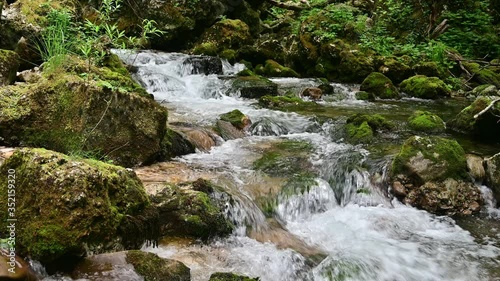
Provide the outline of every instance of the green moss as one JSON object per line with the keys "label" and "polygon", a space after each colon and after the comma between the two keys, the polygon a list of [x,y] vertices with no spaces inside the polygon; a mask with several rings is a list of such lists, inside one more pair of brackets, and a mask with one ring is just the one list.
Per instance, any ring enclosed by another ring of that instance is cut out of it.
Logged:
{"label": "green moss", "polygon": [[491,98],[480,96],[471,105],[465,108],[454,118],[448,122],[449,127],[458,131],[480,137],[484,140],[498,140],[500,129],[499,119],[496,115],[500,114],[500,104],[496,103],[494,107],[489,112],[482,115],[475,119],[474,116],[486,108],[492,102]]}
{"label": "green moss", "polygon": [[240,91],[241,97],[248,98],[259,98],[266,95],[273,96],[278,95],[278,85],[270,80],[264,77],[256,75],[257,76],[240,76],[233,81],[231,91],[233,92]]}
{"label": "green moss", "polygon": [[416,111],[409,117],[408,122],[409,126],[412,130],[426,132],[435,132],[433,133],[443,132],[445,129],[445,124],[443,120],[438,116],[429,112],[425,111]]}
{"label": "green moss", "polygon": [[263,69],[263,73],[262,74],[269,77],[300,77],[300,75],[292,69],[281,65],[275,61],[271,60],[267,60]]}
{"label": "green moss", "polygon": [[111,70],[125,76],[130,76],[130,75],[129,71],[125,68],[125,66],[120,59],[116,54],[109,54],[105,59],[103,63],[103,64]]}
{"label": "green moss", "polygon": [[407,65],[396,58],[394,57],[388,57],[383,59],[383,65],[379,67],[379,71],[389,78],[389,79],[395,83],[399,83],[401,82],[412,75],[411,68]]}
{"label": "green moss", "polygon": [[422,75],[417,75],[403,81],[400,85],[401,90],[411,96],[420,98],[429,99],[436,99],[436,98],[449,96],[451,91],[445,83],[437,77],[429,77]]}
{"label": "green moss", "polygon": [[498,71],[499,67],[482,67],[478,64],[476,63],[472,63],[464,62],[463,64],[470,73],[474,75],[474,77],[473,78],[482,84],[491,84],[500,87],[500,71]]}
{"label": "green moss", "polygon": [[209,281],[257,281],[260,279],[258,278],[251,278],[244,276],[239,275],[231,273],[222,273],[218,272],[220,273],[215,273],[211,275]]}
{"label": "green moss", "polygon": [[348,124],[353,124],[357,126],[358,126],[365,122],[374,130],[389,130],[393,128],[394,127],[393,123],[392,123],[382,116],[378,114],[371,115],[363,114],[356,114],[349,117],[346,122]]}
{"label": "green moss", "polygon": [[394,174],[404,173],[416,173],[413,171],[409,170],[413,158],[418,156],[429,161],[426,166],[426,170],[428,174],[418,176],[427,181],[441,181],[448,178],[459,179],[467,178],[467,167],[464,149],[456,141],[438,137],[422,137],[414,136],[405,141],[399,153],[392,162],[392,169]]}
{"label": "green moss", "polygon": [[4,50],[0,49],[0,86],[12,84],[15,80],[16,76],[16,73],[18,69],[20,64],[20,60],[19,55],[15,52],[8,50]]}
{"label": "green moss", "polygon": [[220,118],[222,120],[230,123],[235,127],[239,129],[243,129],[251,123],[248,117],[240,111],[236,109],[230,112],[221,115]]}
{"label": "green moss", "polygon": [[[145,237],[141,237],[141,224],[121,230],[126,217],[134,218],[150,205],[142,184],[135,174],[123,168],[93,160],[77,159],[58,153],[42,149],[22,149],[15,152],[1,167],[0,183],[2,183],[3,192],[7,192],[7,169],[16,169],[16,178],[29,180],[17,181],[16,194],[18,211],[15,216],[19,221],[16,240],[22,253],[47,264],[64,257],[72,257],[82,255],[87,247],[99,246],[104,251],[116,247],[116,238],[121,237],[123,242],[138,239],[140,244],[144,242]],[[3,209],[0,213],[4,226],[7,213]],[[136,233],[137,237],[129,237],[123,234],[128,232]],[[146,218],[136,219],[137,224]],[[6,196],[1,202],[6,204]]]}
{"label": "green moss", "polygon": [[374,134],[373,130],[372,129],[368,124],[366,121],[361,124],[357,126],[357,125],[350,123],[352,124],[347,124],[345,128],[346,128],[347,138],[349,142],[354,143],[368,143],[372,141]]}
{"label": "green moss", "polygon": [[182,263],[174,260],[165,259],[161,258],[155,254],[141,251],[134,250],[126,252],[126,261],[134,266],[135,271],[140,275],[144,277],[144,281],[159,281],[163,280],[176,281],[191,281],[190,269]]}
{"label": "green moss", "polygon": [[414,72],[419,75],[424,75],[428,77],[436,77],[445,78],[449,75],[446,75],[446,71],[441,68],[436,62],[421,62],[413,67]]}
{"label": "green moss", "polygon": [[312,105],[315,103],[311,102],[307,102],[298,97],[282,96],[264,96],[259,99],[259,105],[268,108],[286,107],[292,105]]}
{"label": "green moss", "polygon": [[381,73],[377,72],[374,72],[367,76],[361,85],[360,90],[363,91],[374,94],[377,97],[384,99],[391,99],[400,98],[397,90],[393,84],[391,80]]}
{"label": "green moss", "polygon": [[357,100],[373,101],[375,100],[375,96],[373,94],[363,91],[358,91],[360,92],[356,92],[355,96]]}
{"label": "green moss", "polygon": [[238,50],[242,46],[250,42],[251,38],[247,24],[240,20],[227,19],[223,19],[206,30],[201,37],[200,41],[195,46],[193,50],[194,54],[200,54],[213,55],[222,54],[223,50],[226,56],[230,54],[233,59],[235,56],[235,50]]}
{"label": "green moss", "polygon": [[237,73],[237,76],[255,76],[256,74],[254,72],[247,68],[248,69],[245,69]]}
{"label": "green moss", "polygon": [[198,45],[193,49],[193,54],[199,55],[203,55],[216,56],[218,52],[218,48],[216,44],[217,43],[210,42],[206,42]]}
{"label": "green moss", "polygon": [[270,175],[277,176],[284,176],[304,173],[310,170],[309,153],[312,148],[311,144],[301,141],[289,140],[291,141],[285,141],[274,143],[272,147],[268,149],[263,153],[262,157],[255,161],[253,164],[254,169],[263,171]]}

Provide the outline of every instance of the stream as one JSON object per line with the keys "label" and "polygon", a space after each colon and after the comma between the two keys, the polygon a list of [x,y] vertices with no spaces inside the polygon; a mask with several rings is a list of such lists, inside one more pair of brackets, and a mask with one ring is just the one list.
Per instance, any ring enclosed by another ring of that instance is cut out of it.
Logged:
{"label": "stream", "polygon": [[[246,138],[226,141],[206,152],[199,152],[174,159],[177,164],[187,166],[195,176],[209,173],[213,182],[222,187],[234,200],[226,207],[226,215],[237,227],[230,237],[213,241],[207,244],[176,239],[162,241],[158,247],[144,247],[143,250],[155,253],[161,257],[179,260],[191,268],[192,281],[207,281],[213,272],[232,272],[258,278],[263,281],[329,280],[376,281],[461,281],[500,280],[500,210],[495,209],[489,188],[481,187],[488,203],[478,220],[465,220],[461,223],[445,216],[438,216],[405,205],[390,197],[384,183],[386,168],[405,137],[394,133],[383,136],[379,152],[345,143],[336,134],[348,114],[376,112],[395,120],[406,120],[413,110],[422,109],[440,113],[441,117],[454,116],[464,105],[413,99],[372,103],[354,100],[355,85],[332,84],[336,94],[320,102],[327,110],[316,115],[308,113],[300,114],[259,108],[255,100],[239,98],[239,93],[231,91],[231,76],[243,69],[244,65],[223,62],[223,75],[194,74],[193,65],[184,63],[189,55],[144,51],[137,54],[118,52],[121,59],[137,68],[136,79],[163,105],[169,109],[169,122],[185,122],[201,126],[213,126],[219,115],[237,109],[248,115],[254,124],[262,120],[271,120],[274,126],[254,126]],[[279,190],[287,176],[269,175],[255,169],[253,164],[271,144],[283,141],[298,141],[310,143],[312,149],[307,160],[316,177],[311,187],[287,192]],[[282,92],[291,90],[297,92],[304,88],[319,85],[317,79],[272,78]],[[273,195],[275,207],[271,218],[258,203],[258,199]],[[137,280],[126,269],[114,271],[107,280]],[[471,146],[468,150],[491,151],[490,147]],[[88,276],[77,280],[98,280]],[[476,231],[480,226],[488,231]],[[452,110],[441,111],[444,106]]]}

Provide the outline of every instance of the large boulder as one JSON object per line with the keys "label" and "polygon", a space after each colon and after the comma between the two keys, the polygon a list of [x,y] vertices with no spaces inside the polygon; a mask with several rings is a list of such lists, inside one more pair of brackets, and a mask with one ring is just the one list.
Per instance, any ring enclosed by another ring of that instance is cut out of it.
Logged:
{"label": "large boulder", "polygon": [[368,143],[372,141],[375,135],[379,131],[390,130],[393,126],[393,124],[385,119],[383,116],[376,114],[374,115],[356,114],[351,116],[346,120],[345,133],[347,141],[354,144],[364,143]]}
{"label": "large boulder", "polygon": [[497,86],[495,87],[500,87],[500,67],[496,66],[487,66],[485,67],[475,63],[466,62],[462,65],[473,75],[472,79],[480,84],[489,84]]}
{"label": "large boulder", "polygon": [[[11,223],[7,219],[18,219],[15,223],[16,241],[15,248],[21,254],[25,254],[45,264],[56,263],[68,258],[84,256],[87,252],[96,253],[119,249],[140,247],[145,240],[156,240],[158,226],[154,223],[157,213],[152,209],[142,184],[133,171],[120,167],[93,160],[74,158],[55,152],[42,149],[30,149],[25,148],[16,151],[0,168],[0,191],[4,193],[15,194],[16,210],[1,209],[0,214],[3,233]],[[7,206],[7,195],[0,198],[0,204]]]}
{"label": "large boulder", "polygon": [[181,236],[207,239],[216,236],[224,236],[232,233],[233,225],[223,216],[223,204],[215,199],[214,192],[221,192],[221,188],[213,185],[207,181],[200,179],[194,182],[182,183],[178,185],[168,184],[168,183],[155,187],[159,191],[155,194],[150,196],[152,204],[157,207],[159,213],[160,223],[160,234],[163,236]]}
{"label": "large boulder", "polygon": [[437,77],[429,77],[422,75],[417,75],[403,81],[400,85],[401,91],[402,91],[411,96],[414,97],[426,99],[436,99],[441,97],[445,97],[449,96],[451,92],[447,85],[441,80]]}
{"label": "large boulder", "polygon": [[[100,68],[88,67],[83,61],[73,60],[56,72],[45,73],[34,83],[26,83],[0,88],[0,142],[11,146],[26,145],[41,147],[69,154],[92,155],[98,158],[106,158],[124,166],[133,166],[155,161],[162,149],[161,143],[166,131],[167,110],[152,99],[148,93],[127,75],[122,74],[119,70],[114,71],[106,67]],[[82,78],[81,73],[94,76],[93,79]]]}
{"label": "large boulder", "polygon": [[215,24],[205,31],[195,46],[193,52],[196,54],[215,55],[220,54],[226,58],[234,58],[234,53],[242,46],[250,43],[252,39],[247,24],[240,20],[224,19]]}
{"label": "large boulder", "polygon": [[3,86],[8,85],[13,83],[16,77],[16,73],[18,69],[19,65],[19,58],[18,54],[12,51],[4,50],[0,50],[0,87]]}
{"label": "large boulder", "polygon": [[393,84],[391,80],[381,73],[377,72],[373,72],[365,78],[361,85],[360,90],[363,91],[374,94],[377,97],[384,99],[391,99],[400,98],[397,90]]}
{"label": "large boulder", "polygon": [[278,85],[270,80],[260,76],[240,76],[233,81],[231,92],[235,92],[240,91],[241,97],[248,98],[259,98],[267,95],[270,96],[278,96]]}
{"label": "large boulder", "polygon": [[412,76],[412,72],[410,67],[406,63],[399,59],[394,57],[383,57],[382,65],[379,67],[378,71],[383,74],[395,83],[400,83],[408,77]]}
{"label": "large boulder", "polygon": [[221,59],[216,57],[206,56],[190,56],[183,61],[183,65],[190,65],[192,69],[191,70],[191,74],[201,74],[208,75],[212,74],[223,75],[223,67]]}
{"label": "large boulder", "polygon": [[398,155],[394,158],[391,171],[393,183],[393,193],[405,202],[414,206],[437,214],[458,215],[468,215],[479,210],[482,202],[480,190],[472,183],[467,171],[467,164],[464,150],[456,141],[438,137],[424,137],[414,136],[405,141]]}
{"label": "large boulder", "polygon": [[449,127],[457,131],[475,136],[485,140],[487,139],[497,141],[500,137],[500,125],[498,116],[500,113],[500,103],[498,102],[488,111],[474,119],[474,116],[481,112],[492,103],[492,99],[489,97],[478,97],[471,105],[465,108],[456,116],[448,122]]}
{"label": "large boulder", "polygon": [[487,184],[493,191],[497,204],[500,204],[500,153],[499,153],[489,158],[486,158],[485,161],[486,170]]}
{"label": "large boulder", "polygon": [[269,77],[299,77],[300,75],[292,69],[288,67],[283,66],[277,62],[273,60],[266,60],[265,65],[260,67],[258,65],[256,68],[256,73],[260,75],[263,75]]}
{"label": "large boulder", "polygon": [[187,266],[180,262],[175,260],[161,258],[155,254],[141,251],[134,250],[126,252],[126,261],[134,266],[136,272],[144,278],[144,281],[190,281],[191,277],[190,270]]}

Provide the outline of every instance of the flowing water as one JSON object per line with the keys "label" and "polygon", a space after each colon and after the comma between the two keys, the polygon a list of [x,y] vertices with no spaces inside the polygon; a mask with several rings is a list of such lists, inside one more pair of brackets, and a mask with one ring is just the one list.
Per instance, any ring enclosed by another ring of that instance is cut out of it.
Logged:
{"label": "flowing water", "polygon": [[[489,243],[482,243],[450,218],[434,215],[404,205],[389,197],[384,182],[386,167],[391,159],[385,155],[375,156],[363,148],[344,143],[334,133],[339,127],[335,121],[319,123],[314,116],[263,109],[256,106],[256,101],[240,98],[238,92],[231,92],[231,77],[244,66],[224,63],[223,75],[194,74],[193,65],[185,63],[188,55],[145,52],[134,54],[120,52],[120,56],[124,61],[137,67],[136,79],[160,102],[169,109],[169,122],[182,121],[204,126],[213,126],[219,115],[238,108],[255,123],[262,120],[270,122],[271,126],[255,126],[246,138],[224,142],[207,152],[200,152],[175,159],[195,170],[213,174],[215,183],[224,187],[235,203],[227,206],[226,214],[237,227],[232,236],[207,243],[163,243],[157,248],[143,248],[160,256],[179,260],[191,268],[192,280],[206,281],[213,272],[232,272],[260,278],[264,281],[307,280],[422,281],[451,281],[500,280],[500,276],[496,268],[500,267],[498,241],[500,237],[489,237]],[[308,142],[313,148],[307,160],[316,178],[310,187],[287,192],[280,189],[287,176],[270,176],[254,169],[253,162],[259,158],[269,145],[284,140],[298,140]],[[407,107],[433,108],[429,102],[410,100],[374,104],[355,100],[352,95],[356,85],[334,85],[336,96],[321,103],[332,109],[325,116],[337,117],[353,112],[372,112],[379,111],[408,116]],[[281,91],[299,91],[303,87],[317,86],[319,82],[314,79],[272,79],[279,84]],[[274,198],[274,212],[271,216],[264,211],[258,199],[266,196]],[[495,221],[499,220],[499,210],[489,205],[484,215]],[[493,200],[487,188],[483,186],[483,191],[490,204]]]}

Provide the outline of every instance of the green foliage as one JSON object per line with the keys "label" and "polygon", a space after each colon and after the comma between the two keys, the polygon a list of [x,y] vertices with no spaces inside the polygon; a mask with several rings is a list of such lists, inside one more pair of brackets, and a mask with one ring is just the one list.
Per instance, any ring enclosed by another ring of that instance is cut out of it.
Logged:
{"label": "green foliage", "polygon": [[47,26],[41,33],[41,37],[36,46],[44,61],[48,63],[48,68],[56,68],[62,64],[66,55],[71,52],[71,48],[73,47],[72,37],[73,30],[71,20],[71,14],[66,10],[56,10],[52,9],[48,14],[46,18]]}

